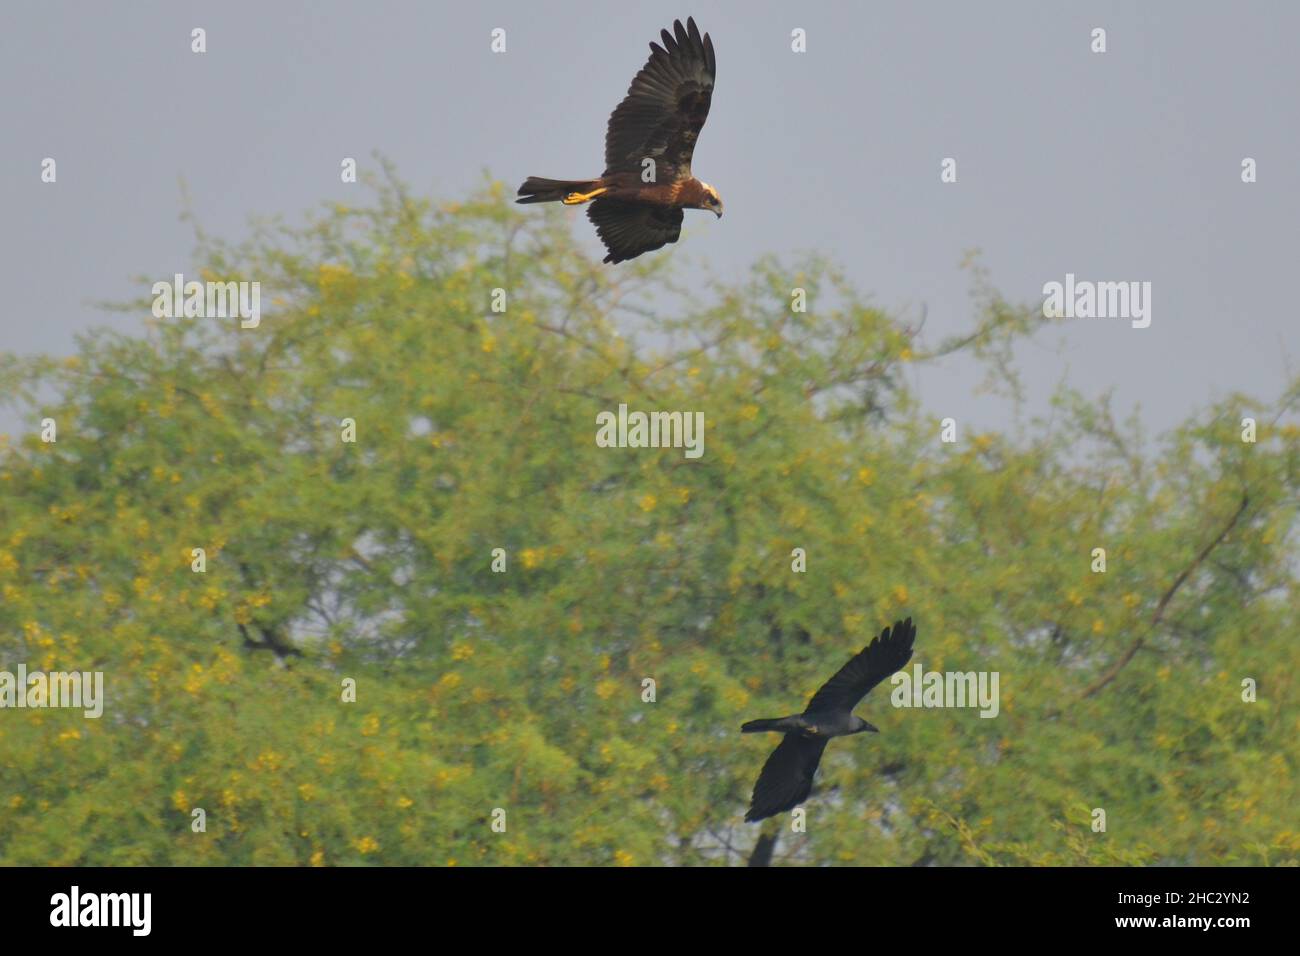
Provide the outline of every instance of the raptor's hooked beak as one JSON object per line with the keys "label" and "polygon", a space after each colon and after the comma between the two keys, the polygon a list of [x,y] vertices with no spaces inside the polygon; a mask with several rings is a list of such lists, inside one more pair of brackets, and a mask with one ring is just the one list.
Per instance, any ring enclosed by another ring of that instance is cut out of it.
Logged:
{"label": "raptor's hooked beak", "polygon": [[723,208],[721,202],[714,208],[715,216],[719,219],[721,219],[723,214]]}

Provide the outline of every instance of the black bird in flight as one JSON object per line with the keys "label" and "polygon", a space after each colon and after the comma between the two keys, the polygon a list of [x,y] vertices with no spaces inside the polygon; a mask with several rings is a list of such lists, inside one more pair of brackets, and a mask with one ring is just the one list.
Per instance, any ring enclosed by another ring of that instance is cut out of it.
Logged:
{"label": "black bird in flight", "polygon": [[740,727],[743,733],[772,731],[785,733],[783,739],[766,761],[755,785],[745,821],[755,822],[796,807],[808,797],[819,762],[829,738],[869,731],[875,733],[879,729],[852,713],[853,708],[880,682],[904,667],[912,657],[915,628],[910,617],[882,630],[881,634],[836,672],[812,697],[802,714],[749,721]]}

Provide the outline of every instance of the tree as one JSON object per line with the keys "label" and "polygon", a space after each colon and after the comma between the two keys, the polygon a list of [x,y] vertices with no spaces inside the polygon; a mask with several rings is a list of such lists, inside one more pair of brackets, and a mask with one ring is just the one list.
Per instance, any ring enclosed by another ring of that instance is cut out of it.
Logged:
{"label": "tree", "polygon": [[[328,207],[301,229],[259,228],[239,246],[199,236],[205,281],[260,281],[271,303],[256,330],[214,317],[149,320],[145,336],[88,335],[72,359],[5,356],[0,385],[30,420],[56,419],[58,442],[42,442],[35,426],[0,449],[0,654],[31,669],[104,671],[108,704],[99,721],[59,709],[0,713],[0,861],[9,864],[611,864],[744,863],[761,830],[739,821],[767,745],[736,733],[743,719],[800,706],[822,678],[895,617],[914,616],[923,669],[1000,672],[1000,715],[984,720],[972,709],[891,709],[884,684],[868,716],[884,732],[828,750],[801,835],[779,817],[766,826],[774,863],[1296,863],[1296,724],[1283,708],[1300,665],[1295,512],[1300,473],[1299,384],[1271,409],[1234,395],[1155,444],[1101,403],[1062,392],[1052,414],[1015,434],[963,434],[950,445],[900,373],[910,364],[959,353],[1013,375],[1010,345],[1044,320],[999,298],[980,272],[971,334],[927,349],[917,324],[874,308],[825,261],[759,262],[743,280],[698,289],[672,277],[672,254],[605,268],[573,242],[562,214],[514,209],[495,182],[465,202],[437,206],[387,181],[369,208]],[[628,408],[705,413],[705,450],[597,447],[597,414]],[[1260,419],[1258,443],[1240,441],[1244,414]],[[1258,682],[1258,702],[1242,702],[1242,679]],[[1108,552],[1106,573],[1090,570],[1094,547]],[[205,810],[207,832],[192,832],[194,808]],[[805,290],[807,311],[791,310],[793,289]],[[1106,832],[1093,832],[1093,809],[1106,810]]]}

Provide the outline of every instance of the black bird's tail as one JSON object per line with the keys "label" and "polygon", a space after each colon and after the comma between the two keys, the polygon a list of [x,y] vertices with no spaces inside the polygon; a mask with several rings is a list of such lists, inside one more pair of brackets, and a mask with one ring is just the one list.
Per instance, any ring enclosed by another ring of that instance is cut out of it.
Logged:
{"label": "black bird's tail", "polygon": [[530,177],[519,187],[517,203],[522,204],[559,201],[571,193],[588,193],[596,188],[598,180],[578,181],[557,180],[538,177]]}
{"label": "black bird's tail", "polygon": [[741,728],[741,733],[749,733],[775,731],[779,731],[787,729],[783,724],[788,718],[764,718],[749,721],[743,724]]}

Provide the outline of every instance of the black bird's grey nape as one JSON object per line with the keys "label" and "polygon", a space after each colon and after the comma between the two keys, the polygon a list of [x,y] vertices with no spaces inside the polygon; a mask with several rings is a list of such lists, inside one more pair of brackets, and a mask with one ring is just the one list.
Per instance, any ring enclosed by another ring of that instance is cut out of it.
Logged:
{"label": "black bird's grey nape", "polygon": [[814,694],[801,714],[778,718],[759,718],[741,726],[742,733],[779,732],[786,735],[766,761],[755,785],[745,821],[755,822],[796,807],[806,799],[811,791],[814,775],[829,738],[865,732],[878,732],[877,728],[852,713],[853,708],[881,681],[906,666],[912,657],[915,628],[910,617],[882,630],[881,634],[842,667]]}

